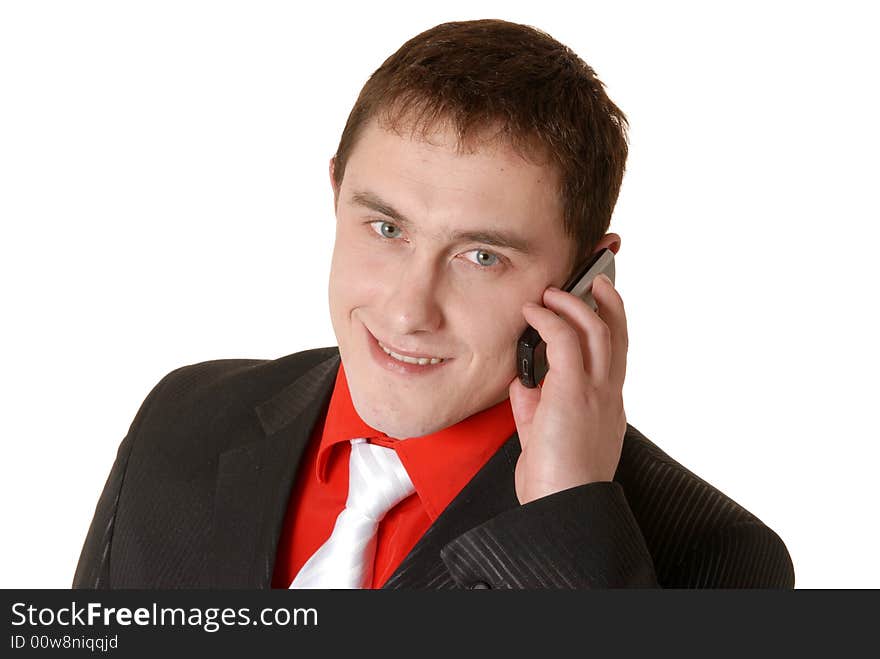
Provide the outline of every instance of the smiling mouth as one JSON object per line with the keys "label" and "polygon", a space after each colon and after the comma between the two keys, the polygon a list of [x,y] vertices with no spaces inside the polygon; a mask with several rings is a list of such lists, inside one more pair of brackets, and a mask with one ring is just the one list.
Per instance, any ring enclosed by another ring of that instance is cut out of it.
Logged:
{"label": "smiling mouth", "polygon": [[391,350],[377,340],[379,347],[387,354],[393,358],[404,363],[421,365],[438,364],[444,362],[445,358],[427,357],[411,357],[399,354]]}

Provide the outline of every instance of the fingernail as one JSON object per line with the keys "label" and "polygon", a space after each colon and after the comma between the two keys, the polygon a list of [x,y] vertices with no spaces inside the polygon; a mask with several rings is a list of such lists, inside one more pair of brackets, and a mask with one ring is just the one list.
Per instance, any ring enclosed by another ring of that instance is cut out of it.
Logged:
{"label": "fingernail", "polygon": [[554,286],[549,286],[548,285],[547,290],[554,292],[560,292],[561,289],[558,288]]}

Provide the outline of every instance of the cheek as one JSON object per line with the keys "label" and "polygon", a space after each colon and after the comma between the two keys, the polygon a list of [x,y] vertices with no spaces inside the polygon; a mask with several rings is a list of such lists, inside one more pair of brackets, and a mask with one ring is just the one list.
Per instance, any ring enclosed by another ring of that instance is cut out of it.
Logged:
{"label": "cheek", "polygon": [[387,281],[386,271],[389,265],[387,259],[383,259],[376,249],[372,249],[365,241],[356,241],[340,235],[335,243],[331,264],[330,281],[329,285],[331,308],[338,311],[341,307],[352,307],[366,304],[382,290],[382,281]]}
{"label": "cheek", "polygon": [[470,300],[460,317],[463,334],[481,359],[503,363],[507,360],[512,362],[517,339],[526,326],[526,322],[520,310],[525,299],[517,295],[497,293],[493,295]]}

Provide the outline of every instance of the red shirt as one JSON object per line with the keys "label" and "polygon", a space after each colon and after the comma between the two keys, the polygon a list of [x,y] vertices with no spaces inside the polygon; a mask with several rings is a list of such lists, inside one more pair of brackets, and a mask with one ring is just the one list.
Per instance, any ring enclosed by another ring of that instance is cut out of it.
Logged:
{"label": "red shirt", "polygon": [[509,398],[441,431],[420,437],[403,440],[393,439],[362,422],[353,405],[344,371],[341,364],[326,414],[316,424],[292,489],[278,546],[272,582],[272,588],[287,588],[306,561],[328,538],[347,498],[350,438],[368,437],[370,441],[395,449],[415,488],[415,492],[390,510],[379,524],[372,588],[380,588],[433,522],[476,473],[516,430]]}

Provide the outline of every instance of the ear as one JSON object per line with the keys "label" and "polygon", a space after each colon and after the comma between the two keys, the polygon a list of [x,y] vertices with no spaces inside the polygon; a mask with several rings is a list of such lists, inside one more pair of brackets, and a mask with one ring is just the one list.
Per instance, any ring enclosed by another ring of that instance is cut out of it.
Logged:
{"label": "ear", "polygon": [[621,245],[621,237],[615,233],[606,233],[599,241],[593,251],[594,254],[606,248],[610,249],[615,255],[619,252]]}
{"label": "ear", "polygon": [[335,155],[330,158],[329,165],[329,175],[332,191],[333,189],[334,199],[338,199],[338,193],[339,191],[335,181],[334,175],[335,167]]}
{"label": "ear", "polygon": [[615,233],[607,233],[597,242],[591,253],[582,255],[575,259],[571,266],[572,269],[584,262],[591,256],[596,254],[606,248],[610,249],[615,255],[619,252],[621,245],[621,239],[619,235]]}

